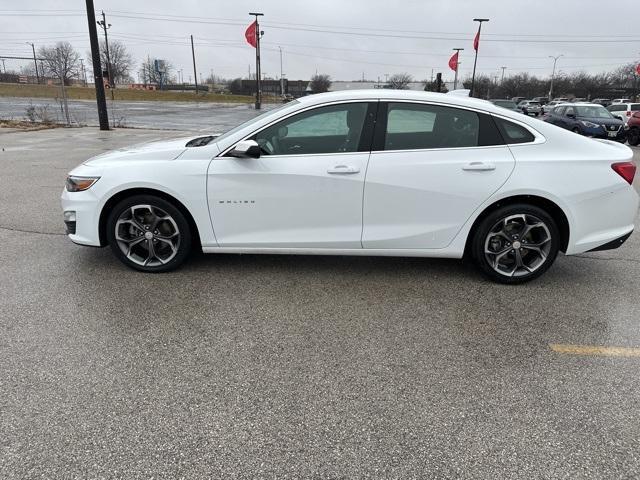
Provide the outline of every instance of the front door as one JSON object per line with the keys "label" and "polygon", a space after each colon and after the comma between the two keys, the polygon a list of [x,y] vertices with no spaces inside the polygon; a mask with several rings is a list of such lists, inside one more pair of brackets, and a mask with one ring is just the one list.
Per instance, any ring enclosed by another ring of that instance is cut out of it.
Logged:
{"label": "front door", "polygon": [[261,146],[262,156],[257,159],[241,159],[221,156],[211,162],[208,173],[208,199],[213,226],[220,247],[271,248],[337,248],[346,249],[361,248],[363,186],[370,149],[371,138],[377,102],[350,102],[316,107],[293,115],[268,126],[251,136]]}

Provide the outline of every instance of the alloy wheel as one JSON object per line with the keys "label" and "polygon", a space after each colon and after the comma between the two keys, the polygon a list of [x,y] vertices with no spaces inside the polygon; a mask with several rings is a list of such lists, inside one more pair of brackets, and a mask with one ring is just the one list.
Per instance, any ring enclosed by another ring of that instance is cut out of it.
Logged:
{"label": "alloy wheel", "polygon": [[551,251],[552,241],[550,229],[543,220],[533,215],[527,214],[518,214],[505,217],[494,224],[485,238],[484,247],[485,259],[494,271],[506,277],[523,277],[533,273],[544,265]]}
{"label": "alloy wheel", "polygon": [[115,238],[121,251],[131,262],[144,267],[152,267],[164,265],[171,261],[177,254],[180,246],[181,236],[177,223],[168,213],[159,207],[147,204],[140,204],[126,208],[119,216],[115,224]]}

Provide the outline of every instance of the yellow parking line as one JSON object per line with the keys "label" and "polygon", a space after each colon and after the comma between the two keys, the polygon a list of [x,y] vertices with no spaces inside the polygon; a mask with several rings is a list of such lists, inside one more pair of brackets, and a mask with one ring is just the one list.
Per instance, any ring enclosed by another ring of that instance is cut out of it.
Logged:
{"label": "yellow parking line", "polygon": [[640,357],[640,348],[622,347],[613,347],[597,346],[581,345],[559,344],[550,344],[549,347],[555,352],[564,354],[575,355],[610,356],[608,357]]}

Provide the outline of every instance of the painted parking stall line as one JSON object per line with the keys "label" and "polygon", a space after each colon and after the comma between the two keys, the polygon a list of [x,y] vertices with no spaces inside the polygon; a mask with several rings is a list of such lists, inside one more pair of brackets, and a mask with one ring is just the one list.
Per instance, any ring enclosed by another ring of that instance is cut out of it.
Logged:
{"label": "painted parking stall line", "polygon": [[550,344],[549,347],[553,352],[570,355],[595,356],[618,357],[636,357],[640,358],[640,348],[626,347],[582,345],[562,344]]}

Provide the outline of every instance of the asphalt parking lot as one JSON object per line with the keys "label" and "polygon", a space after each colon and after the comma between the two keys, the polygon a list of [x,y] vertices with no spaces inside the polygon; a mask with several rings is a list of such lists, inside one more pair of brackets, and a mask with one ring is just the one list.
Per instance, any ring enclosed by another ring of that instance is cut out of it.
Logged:
{"label": "asphalt parking lot", "polygon": [[[204,131],[214,133],[221,133],[258,114],[252,105],[237,103],[186,102],[120,101],[113,102],[109,100],[107,104],[110,124],[130,128],[148,128],[170,130]],[[65,123],[60,103],[56,99],[46,98],[34,98],[0,97],[0,119],[21,120],[26,118],[27,108],[31,105],[38,107],[47,107],[51,119],[59,123]],[[74,124],[98,126],[98,119],[95,100],[69,100],[68,104],[72,122]],[[278,104],[263,104],[263,110],[274,108]]]}
{"label": "asphalt parking lot", "polygon": [[[640,355],[640,282],[640,236],[637,232],[621,249],[559,259],[553,268],[536,282],[518,288],[488,283],[471,267],[459,261],[393,258],[197,255],[179,272],[149,276],[126,269],[106,250],[72,245],[63,234],[59,197],[67,171],[90,156],[112,148],[176,135],[170,132],[123,129],[108,133],[86,128],[27,132],[0,131],[0,448],[0,478],[590,478],[638,478],[640,470]],[[576,355],[552,349],[552,345],[627,347],[618,357],[587,349]]]}

